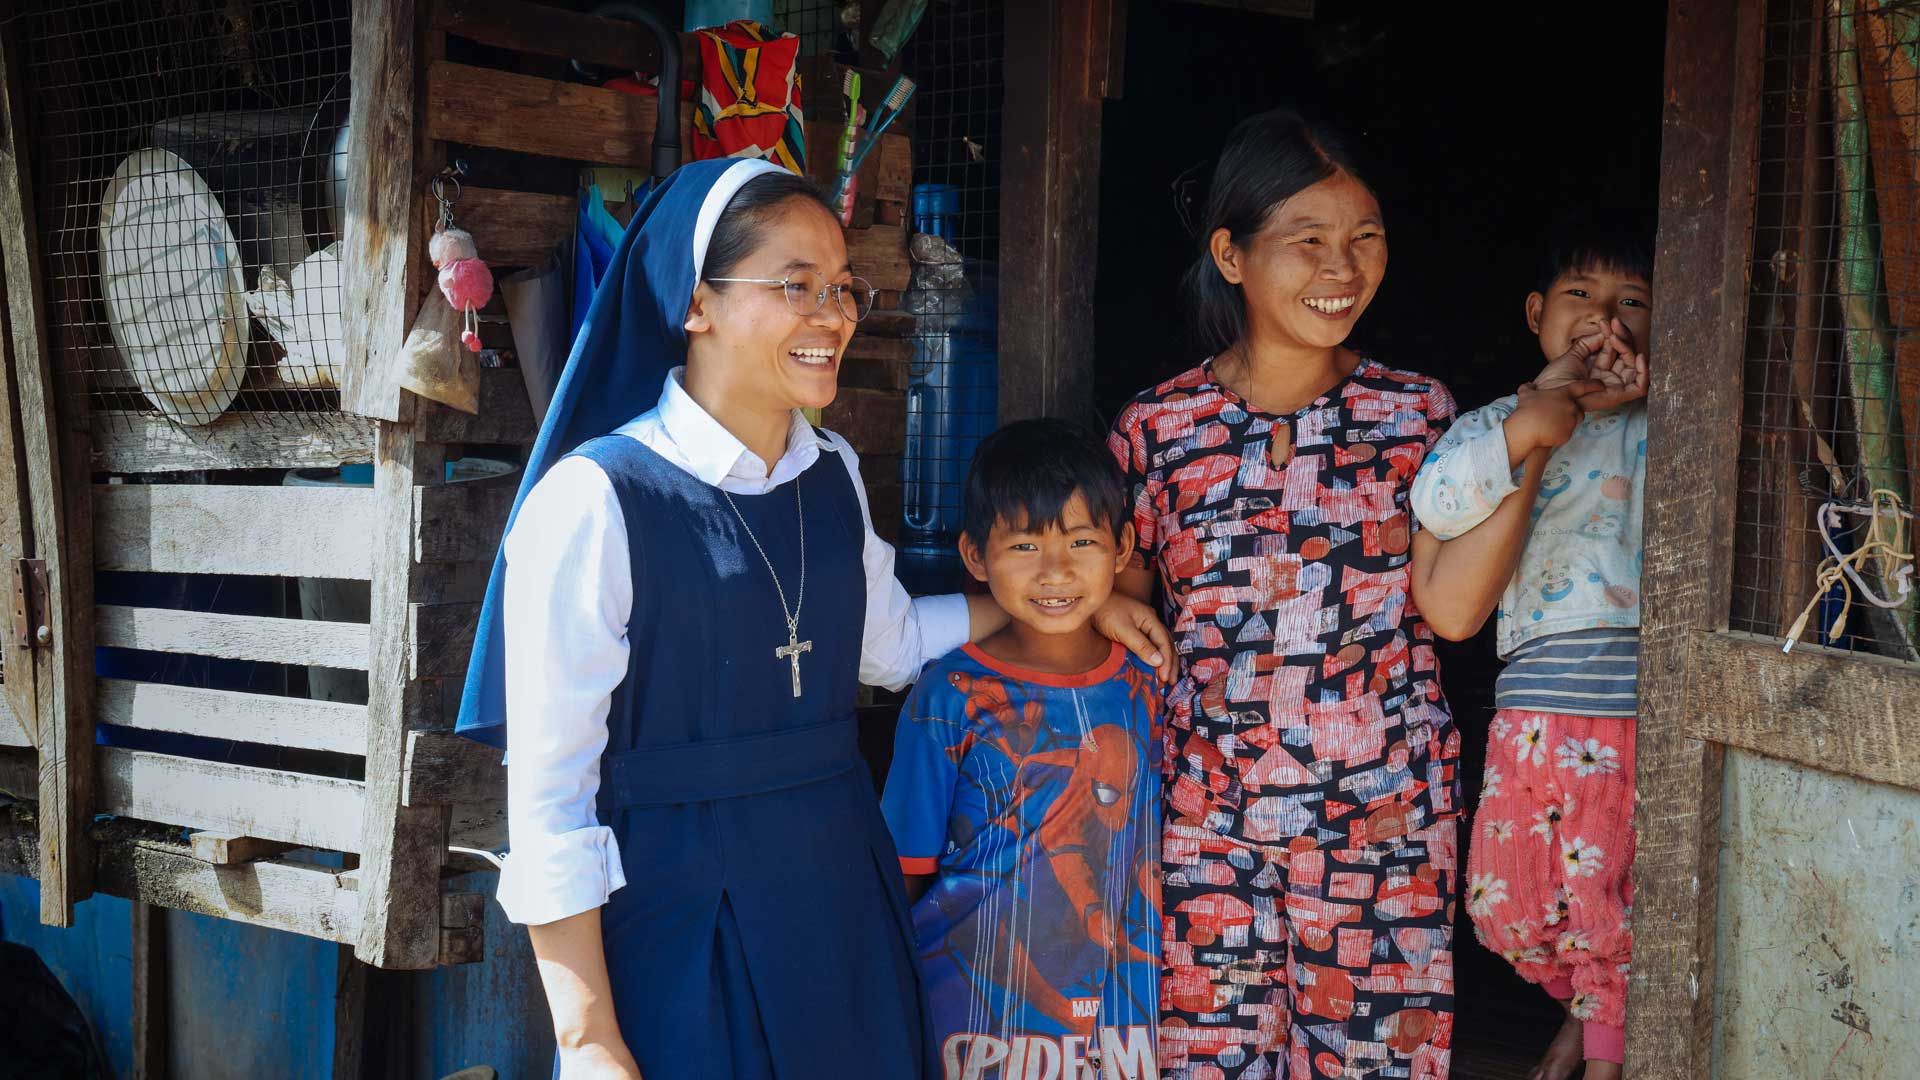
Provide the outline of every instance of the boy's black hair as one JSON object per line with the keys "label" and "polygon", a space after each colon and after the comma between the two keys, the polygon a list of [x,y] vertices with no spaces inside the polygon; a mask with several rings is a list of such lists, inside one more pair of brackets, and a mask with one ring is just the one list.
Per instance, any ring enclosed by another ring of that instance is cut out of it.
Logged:
{"label": "boy's black hair", "polygon": [[1066,420],[1043,418],[1009,423],[983,440],[974,454],[966,485],[962,533],[982,549],[996,520],[1029,529],[1061,526],[1063,510],[1077,493],[1082,498],[1095,525],[1106,524],[1117,540],[1130,519],[1124,478],[1104,443],[1082,427]]}
{"label": "boy's black hair", "polygon": [[1600,270],[1639,276],[1651,286],[1653,274],[1655,220],[1652,214],[1637,210],[1604,208],[1588,209],[1564,215],[1551,227],[1548,251],[1536,271],[1533,290],[1545,294],[1562,275],[1580,271]]}

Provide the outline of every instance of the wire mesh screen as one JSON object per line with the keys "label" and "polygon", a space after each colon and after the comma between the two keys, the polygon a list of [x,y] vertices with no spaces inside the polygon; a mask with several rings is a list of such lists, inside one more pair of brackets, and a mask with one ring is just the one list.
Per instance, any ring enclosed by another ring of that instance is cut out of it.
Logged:
{"label": "wire mesh screen", "polygon": [[[823,55],[833,51],[838,37],[846,30],[840,13],[849,6],[847,0],[776,0],[773,7],[775,22],[782,31],[793,34],[801,39],[801,53],[805,56]],[[856,15],[862,6],[855,0],[852,6]],[[869,0],[867,8],[878,8]],[[856,17],[853,25],[860,23]]]}
{"label": "wire mesh screen", "polygon": [[318,425],[336,417],[342,314],[340,246],[350,36],[348,0],[104,0],[78,3],[44,0],[24,15],[27,99],[32,109],[37,211],[50,343],[56,370],[87,394],[99,427],[157,413],[185,425],[204,425],[229,414],[293,413]]}
{"label": "wire mesh screen", "polygon": [[976,446],[997,424],[1000,141],[1003,103],[1004,11],[1001,0],[964,0],[930,5],[903,55],[903,71],[917,83],[913,132],[912,253],[915,279],[901,306],[915,316],[907,406],[907,443],[902,461],[903,564],[927,568],[910,586],[950,587],[959,570],[953,547],[959,524],[965,473]]}
{"label": "wire mesh screen", "polygon": [[1846,0],[1771,0],[1768,13],[1737,518],[1732,625],[1736,629],[1916,660],[1920,628],[1911,584],[1912,520],[1902,517],[1920,498],[1920,5]]}

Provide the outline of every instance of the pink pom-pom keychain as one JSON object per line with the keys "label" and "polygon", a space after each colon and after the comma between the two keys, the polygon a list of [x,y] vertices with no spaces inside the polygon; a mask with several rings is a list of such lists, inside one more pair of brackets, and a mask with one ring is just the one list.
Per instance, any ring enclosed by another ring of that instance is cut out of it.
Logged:
{"label": "pink pom-pom keychain", "polygon": [[477,311],[488,303],[493,293],[493,278],[490,270],[479,256],[471,234],[453,225],[452,207],[461,193],[457,173],[465,170],[456,165],[454,169],[434,178],[432,192],[439,204],[439,214],[434,234],[429,243],[429,257],[438,271],[438,286],[450,306],[462,314],[461,342],[471,352],[480,352],[482,345],[477,330]]}

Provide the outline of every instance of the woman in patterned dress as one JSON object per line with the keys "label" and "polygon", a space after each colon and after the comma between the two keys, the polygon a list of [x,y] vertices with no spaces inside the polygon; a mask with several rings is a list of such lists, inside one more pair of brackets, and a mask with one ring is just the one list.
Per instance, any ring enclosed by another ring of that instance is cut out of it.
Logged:
{"label": "woman in patterned dress", "polygon": [[1162,993],[1161,1076],[1183,1080],[1265,1080],[1277,1077],[1445,1077],[1451,1039],[1458,738],[1440,689],[1431,633],[1410,602],[1411,486],[1419,465],[1456,410],[1441,382],[1361,356],[1343,344],[1384,278],[1388,245],[1379,204],[1338,145],[1288,111],[1243,120],[1223,148],[1208,197],[1202,253],[1188,274],[1185,291],[1209,359],[1136,397],[1119,418],[1110,442],[1132,485],[1139,549],[1120,589],[1146,600],[1157,585],[1182,664],[1170,701],[1164,842],[1165,972]]}

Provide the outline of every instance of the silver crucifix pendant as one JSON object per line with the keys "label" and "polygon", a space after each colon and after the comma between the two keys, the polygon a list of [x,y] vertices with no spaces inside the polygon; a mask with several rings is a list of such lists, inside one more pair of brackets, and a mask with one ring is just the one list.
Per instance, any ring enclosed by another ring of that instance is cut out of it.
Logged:
{"label": "silver crucifix pendant", "polygon": [[787,660],[791,663],[792,686],[792,696],[797,699],[802,696],[800,665],[801,654],[809,652],[814,648],[811,640],[801,641],[797,639],[797,628],[789,626],[789,644],[775,649],[776,657]]}

